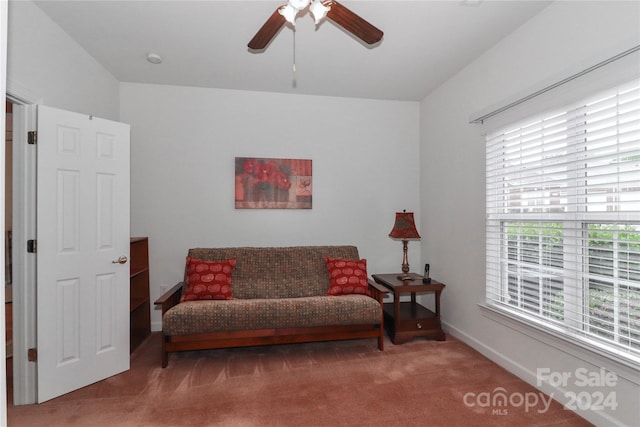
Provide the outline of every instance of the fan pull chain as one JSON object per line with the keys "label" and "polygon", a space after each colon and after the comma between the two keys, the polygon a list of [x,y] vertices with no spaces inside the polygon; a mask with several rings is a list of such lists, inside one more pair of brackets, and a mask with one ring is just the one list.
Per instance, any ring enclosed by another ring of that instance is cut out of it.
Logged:
{"label": "fan pull chain", "polygon": [[293,54],[292,75],[292,85],[295,89],[297,87],[296,70],[296,31],[294,27],[293,32]]}

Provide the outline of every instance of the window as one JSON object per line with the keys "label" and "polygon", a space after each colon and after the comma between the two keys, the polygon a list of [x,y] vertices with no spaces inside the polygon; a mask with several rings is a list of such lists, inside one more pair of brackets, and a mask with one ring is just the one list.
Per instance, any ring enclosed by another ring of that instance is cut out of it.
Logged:
{"label": "window", "polygon": [[640,361],[640,83],[636,80],[575,104],[505,128],[487,137],[486,166],[487,238],[487,304],[553,332],[588,345],[615,357]]}

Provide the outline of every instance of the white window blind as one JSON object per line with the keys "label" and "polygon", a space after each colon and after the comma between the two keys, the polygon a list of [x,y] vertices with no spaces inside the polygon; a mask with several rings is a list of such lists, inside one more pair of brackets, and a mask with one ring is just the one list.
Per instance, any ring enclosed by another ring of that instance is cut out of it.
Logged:
{"label": "white window blind", "polygon": [[504,128],[487,136],[486,154],[487,264],[487,304],[611,355],[640,363],[640,79],[631,81],[563,108],[557,109]]}

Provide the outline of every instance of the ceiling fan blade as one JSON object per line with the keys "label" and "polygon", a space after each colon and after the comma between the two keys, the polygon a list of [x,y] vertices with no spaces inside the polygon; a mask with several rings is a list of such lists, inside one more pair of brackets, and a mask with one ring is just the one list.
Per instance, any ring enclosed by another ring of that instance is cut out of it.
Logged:
{"label": "ceiling fan blade", "polygon": [[330,1],[326,5],[332,7],[327,14],[327,18],[331,20],[361,40],[370,45],[379,42],[383,36],[383,32],[344,6],[334,1]]}
{"label": "ceiling fan blade", "polygon": [[265,49],[270,42],[284,25],[286,20],[279,12],[280,7],[274,11],[274,12],[263,25],[249,42],[248,47],[253,50],[260,50]]}

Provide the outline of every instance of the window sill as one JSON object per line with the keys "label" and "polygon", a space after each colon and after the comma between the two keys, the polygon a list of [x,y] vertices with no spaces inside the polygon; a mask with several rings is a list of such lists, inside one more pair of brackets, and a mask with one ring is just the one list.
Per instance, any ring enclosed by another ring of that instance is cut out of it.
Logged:
{"label": "window sill", "polygon": [[587,344],[571,338],[560,333],[551,331],[532,323],[527,322],[523,319],[505,310],[482,303],[478,305],[482,311],[484,316],[540,342],[553,347],[561,351],[599,367],[602,367],[615,373],[633,383],[640,385],[640,372],[637,364],[633,360],[620,358],[603,350],[593,348]]}

